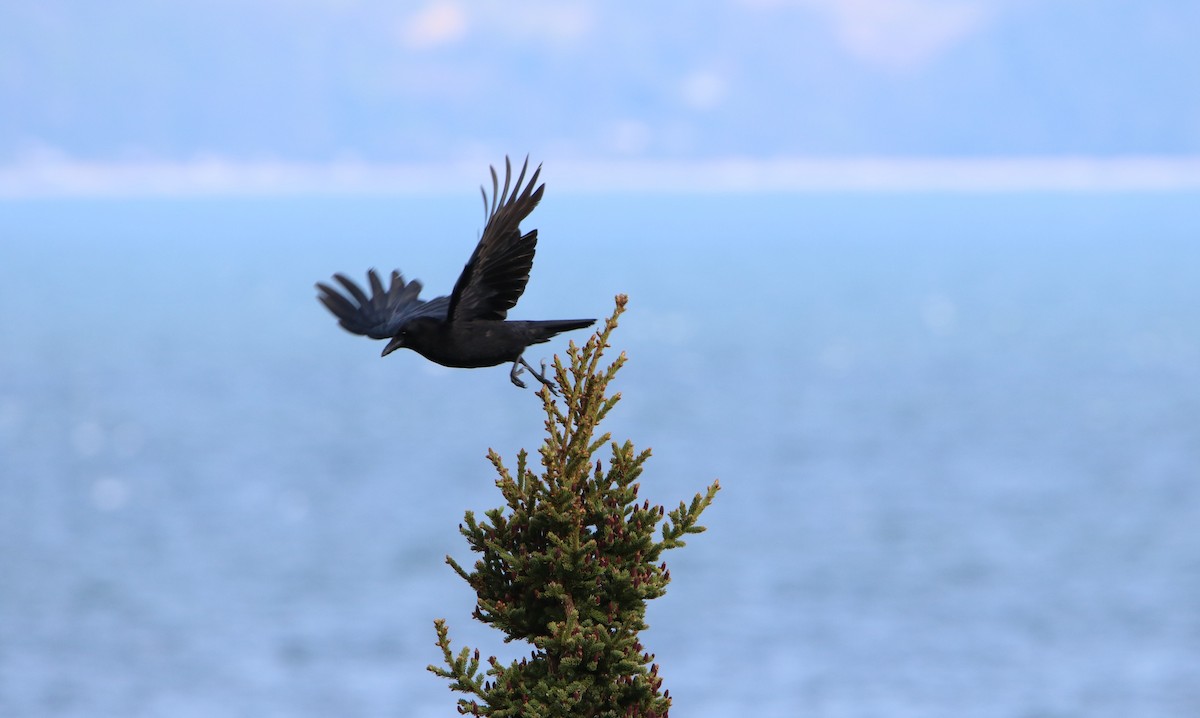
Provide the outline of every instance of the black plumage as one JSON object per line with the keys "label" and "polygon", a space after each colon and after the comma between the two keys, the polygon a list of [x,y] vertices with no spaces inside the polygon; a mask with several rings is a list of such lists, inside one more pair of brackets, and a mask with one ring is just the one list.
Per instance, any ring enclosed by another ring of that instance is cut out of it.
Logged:
{"label": "black plumage", "polygon": [[525,184],[528,157],[510,191],[511,164],[506,157],[504,186],[501,190],[495,168],[491,168],[493,190],[490,202],[486,190],[481,187],[487,221],[482,236],[449,296],[440,296],[426,302],[418,297],[423,285],[417,280],[408,282],[395,270],[386,289],[374,269],[367,271],[370,295],[342,273],[333,275],[346,294],[325,283],[317,283],[318,299],[337,317],[340,325],[348,331],[375,339],[389,339],[382,356],[402,347],[412,349],[431,361],[450,367],[484,367],[513,362],[510,378],[518,387],[526,386],[518,377],[524,366],[547,387],[554,388],[544,371],[535,372],[522,356],[529,345],[545,342],[558,333],[590,326],[596,319],[525,321],[507,320],[507,313],[517,302],[527,285],[537,243],[537,229],[522,234],[519,225],[541,201],[545,184],[535,186],[541,170],[540,164]]}

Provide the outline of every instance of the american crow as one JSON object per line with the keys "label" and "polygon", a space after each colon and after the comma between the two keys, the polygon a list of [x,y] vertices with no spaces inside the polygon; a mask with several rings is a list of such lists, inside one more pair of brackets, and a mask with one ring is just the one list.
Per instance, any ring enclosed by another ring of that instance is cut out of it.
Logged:
{"label": "american crow", "polygon": [[510,195],[511,164],[506,156],[505,182],[501,192],[495,167],[491,168],[493,191],[490,203],[485,189],[481,187],[487,221],[480,240],[450,294],[425,301],[418,298],[422,285],[417,279],[406,283],[399,271],[392,272],[390,285],[386,290],[374,269],[368,271],[371,296],[343,274],[333,275],[345,290],[346,296],[324,283],[318,283],[319,300],[337,317],[343,329],[375,339],[391,339],[381,353],[385,356],[398,348],[410,348],[430,360],[448,367],[475,368],[513,362],[510,378],[517,387],[526,387],[518,377],[525,366],[536,379],[554,391],[553,383],[541,372],[536,372],[521,355],[529,345],[545,342],[560,332],[587,327],[596,319],[533,321],[506,321],[507,311],[515,305],[526,287],[535,252],[537,229],[522,235],[518,224],[534,210],[543,195],[544,184],[534,187],[540,173],[540,164],[522,190],[528,163],[527,157]]}

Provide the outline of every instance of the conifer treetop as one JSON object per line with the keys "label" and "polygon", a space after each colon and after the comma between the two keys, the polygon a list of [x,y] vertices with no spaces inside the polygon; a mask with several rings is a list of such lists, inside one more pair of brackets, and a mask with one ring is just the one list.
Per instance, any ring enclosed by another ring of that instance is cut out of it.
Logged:
{"label": "conifer treetop", "polygon": [[[470,571],[448,556],[447,562],[478,594],[473,617],[502,631],[506,642],[522,641],[531,646],[530,657],[504,665],[492,656],[484,673],[479,650],[452,651],[445,620],[434,621],[444,665],[428,669],[449,680],[451,689],[468,695],[458,700],[459,713],[507,718],[667,716],[671,701],[653,659],[640,642],[647,601],[664,594],[671,575],[661,557],[663,551],[684,545],[683,536],[705,531],[697,522],[720,488],[718,482],[670,512],[645,500],[638,502],[639,478],[651,451],[636,452],[631,442],[616,443],[598,425],[620,400],[620,393],[608,394],[608,386],[627,359],[624,352],[604,368],[601,360],[628,299],[618,294],[613,314],[582,347],[569,343],[566,364],[556,355],[553,368],[562,397],[558,399],[545,387],[539,392],[546,415],[544,443],[539,450],[541,474],[531,469],[526,451],[519,451],[513,472],[495,451],[488,452],[505,505],[485,512],[482,521],[468,510],[459,529],[478,558]],[[608,462],[596,457],[607,444]]]}

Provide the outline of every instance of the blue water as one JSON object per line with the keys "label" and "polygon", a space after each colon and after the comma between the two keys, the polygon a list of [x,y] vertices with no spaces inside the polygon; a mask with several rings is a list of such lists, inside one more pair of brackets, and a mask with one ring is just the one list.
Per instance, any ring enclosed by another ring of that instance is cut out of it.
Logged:
{"label": "blue water", "polygon": [[[616,386],[625,396],[606,428],[653,451],[642,494],[672,506],[719,477],[724,489],[703,522],[711,529],[668,557],[674,583],[651,607],[647,636],[680,716],[1192,717],[1200,713],[1200,195],[1188,194],[896,194],[684,196],[556,195],[551,191],[534,217],[543,237],[532,280],[514,318],[606,316],[618,291],[632,298],[614,343],[631,357]],[[334,272],[397,267],[446,292],[471,249],[482,219],[475,197],[25,201],[0,203],[0,716],[453,716],[453,695],[424,666],[438,660],[431,620],[446,616],[455,640],[507,658],[521,651],[470,620],[471,592],[443,563],[445,553],[472,560],[456,528],[464,512],[500,504],[484,452],[492,446],[508,457],[540,443],[540,402],[509,384],[506,369],[440,369],[405,351],[380,360],[380,345],[342,332],[314,299],[312,284]],[[563,338],[530,354],[534,361],[566,346]]]}

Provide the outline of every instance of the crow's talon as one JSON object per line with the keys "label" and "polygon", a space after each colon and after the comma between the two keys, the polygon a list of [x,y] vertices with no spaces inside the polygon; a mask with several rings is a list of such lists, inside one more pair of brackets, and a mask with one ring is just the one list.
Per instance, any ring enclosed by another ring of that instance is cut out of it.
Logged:
{"label": "crow's talon", "polygon": [[520,388],[526,388],[526,384],[522,380],[517,377],[525,371],[519,363],[515,361],[513,367],[510,373],[510,378],[513,384]]}
{"label": "crow's talon", "polygon": [[[546,363],[543,359],[541,363],[542,369],[540,373],[536,371],[525,361],[523,357],[519,357],[514,364],[514,369],[510,376],[516,384],[517,383],[516,374],[520,365],[529,370],[530,374],[550,390],[551,393],[557,395],[557,390],[553,382],[545,376],[546,372]],[[524,387],[524,383],[519,385]]]}

